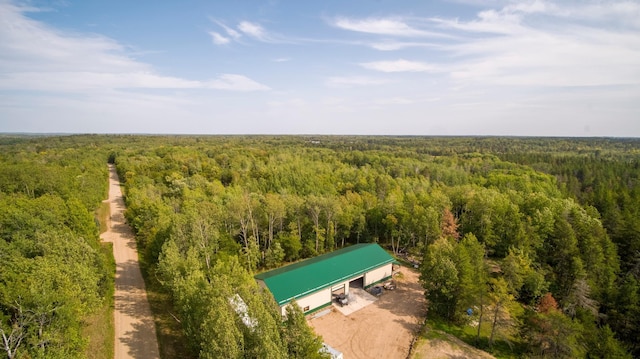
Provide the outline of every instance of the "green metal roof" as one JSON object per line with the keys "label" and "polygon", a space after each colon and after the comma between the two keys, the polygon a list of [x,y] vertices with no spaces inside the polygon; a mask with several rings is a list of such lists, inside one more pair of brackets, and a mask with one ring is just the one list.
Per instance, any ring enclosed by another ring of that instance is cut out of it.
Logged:
{"label": "green metal roof", "polygon": [[264,282],[273,295],[277,303],[282,306],[294,298],[299,298],[359,275],[386,264],[394,262],[394,258],[387,253],[377,244],[358,244],[329,253],[256,275],[255,278]]}

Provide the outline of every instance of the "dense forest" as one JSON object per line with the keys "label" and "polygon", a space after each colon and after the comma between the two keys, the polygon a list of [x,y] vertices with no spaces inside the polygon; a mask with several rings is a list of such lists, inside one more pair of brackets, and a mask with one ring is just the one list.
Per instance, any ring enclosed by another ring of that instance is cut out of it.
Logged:
{"label": "dense forest", "polygon": [[2,138],[0,148],[0,289],[0,348],[5,358],[85,358],[95,347],[89,347],[88,323],[96,312],[105,306],[108,313],[113,291],[113,273],[111,249],[100,245],[94,214],[107,194],[107,171],[105,166],[106,156],[98,151],[85,151],[72,141],[59,143],[54,139],[42,139],[47,147],[40,146],[40,140]]}
{"label": "dense forest", "polygon": [[[91,215],[106,194],[106,161],[114,162],[124,184],[128,221],[135,231],[148,279],[157,282],[168,294],[187,342],[189,355],[204,358],[317,357],[320,340],[307,327],[301,312],[294,308],[284,324],[274,308],[271,297],[255,284],[252,274],[356,243],[378,242],[401,259],[417,260],[429,306],[428,319],[460,326],[474,324],[478,330],[472,344],[502,356],[572,358],[640,357],[640,190],[640,139],[496,138],[309,136],[112,136],[0,138],[0,201],[6,210],[0,212],[0,303],[2,335],[24,338],[14,348],[5,344],[10,357],[18,349],[33,357],[55,357],[48,353],[81,353],[83,346],[78,330],[84,314],[109,291],[104,258],[96,243],[97,227]],[[237,294],[245,301],[256,324],[249,327],[239,319],[228,299]],[[35,313],[48,313],[49,318],[38,323]]]}

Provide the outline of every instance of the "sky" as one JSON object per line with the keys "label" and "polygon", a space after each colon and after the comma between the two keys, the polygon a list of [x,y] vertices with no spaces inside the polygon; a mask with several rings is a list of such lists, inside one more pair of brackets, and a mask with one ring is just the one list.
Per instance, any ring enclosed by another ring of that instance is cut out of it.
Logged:
{"label": "sky", "polygon": [[640,1],[578,0],[549,1],[485,0],[325,0],[321,1],[101,0],[0,0],[0,132],[73,133],[231,134],[308,134],[518,136],[640,137]]}

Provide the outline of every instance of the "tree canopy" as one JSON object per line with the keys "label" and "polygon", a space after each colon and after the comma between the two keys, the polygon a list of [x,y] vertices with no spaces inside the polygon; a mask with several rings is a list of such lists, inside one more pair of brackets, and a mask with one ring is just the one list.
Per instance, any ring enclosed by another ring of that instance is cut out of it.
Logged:
{"label": "tree canopy", "polygon": [[[515,338],[521,353],[562,357],[599,357],[603,340],[611,352],[639,355],[640,241],[640,141],[635,139],[310,136],[110,136],[41,137],[7,142],[0,153],[0,186],[3,211],[0,217],[0,261],[35,276],[58,276],[63,267],[40,274],[37,263],[62,259],[64,253],[79,255],[71,247],[49,248],[47,242],[92,246],[97,232],[90,213],[106,195],[106,161],[113,162],[125,184],[126,216],[136,234],[140,250],[152,274],[170,294],[195,357],[266,357],[309,355],[318,339],[311,332],[298,339],[286,328],[299,322],[283,324],[269,296],[254,283],[252,274],[359,242],[378,242],[394,254],[408,253],[421,261],[421,278],[430,307],[429,315],[454,323],[479,322],[491,325],[488,343]],[[81,284],[59,282],[81,309],[95,298],[76,296],[74,290],[102,284],[100,275],[79,269]],[[2,295],[4,331],[8,333],[21,315],[13,297]],[[259,323],[253,328],[244,324],[230,300],[237,293],[247,305],[248,315]],[[85,256],[72,265],[99,266],[101,259],[81,251]],[[3,292],[29,291],[27,283],[4,285]],[[551,297],[556,303],[554,310],[542,313],[537,309]],[[21,347],[39,348],[37,339],[22,342]],[[14,282],[9,271],[3,274],[2,284]]]}

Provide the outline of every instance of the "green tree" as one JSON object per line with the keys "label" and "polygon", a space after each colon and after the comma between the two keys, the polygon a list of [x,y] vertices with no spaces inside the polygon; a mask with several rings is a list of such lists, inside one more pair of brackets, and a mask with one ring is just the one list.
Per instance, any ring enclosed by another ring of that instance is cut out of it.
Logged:
{"label": "green tree", "polygon": [[265,266],[268,268],[274,268],[280,266],[285,256],[285,253],[278,241],[274,241],[272,245],[266,250],[265,255]]}
{"label": "green tree", "polygon": [[459,259],[457,265],[459,269],[460,286],[459,293],[461,299],[462,310],[465,308],[477,307],[479,311],[478,320],[478,328],[476,336],[476,342],[479,340],[481,327],[484,319],[485,310],[488,300],[489,289],[488,285],[489,273],[489,268],[485,260],[486,253],[484,247],[473,234],[467,234],[456,247]]}
{"label": "green tree", "polygon": [[290,222],[288,229],[283,231],[279,232],[278,237],[278,242],[282,244],[281,246],[284,251],[285,255],[284,259],[288,261],[293,261],[299,258],[300,252],[302,249],[302,244],[300,240],[300,236],[298,226],[296,222]]}
{"label": "green tree", "polygon": [[534,267],[534,262],[522,249],[509,248],[508,254],[502,262],[501,267],[504,277],[509,287],[509,292],[515,294],[523,303],[532,303],[541,297],[548,289],[548,285],[541,270]]}
{"label": "green tree", "polygon": [[292,301],[286,308],[286,317],[283,324],[283,338],[287,348],[288,358],[295,358],[304,359],[311,358],[329,358],[329,354],[321,353],[322,343],[322,339],[314,333],[307,323],[304,314],[295,301]]}
{"label": "green tree", "polygon": [[507,281],[503,277],[491,278],[490,309],[490,316],[491,330],[489,338],[489,347],[492,347],[496,338],[499,337],[503,339],[507,339],[517,326],[518,322],[516,319],[519,313],[519,305],[515,302],[515,298],[510,292]]}
{"label": "green tree", "polygon": [[584,357],[585,353],[581,335],[582,329],[580,323],[571,319],[558,310],[553,297],[549,296],[545,296],[537,312],[530,311],[526,313],[521,329],[521,334],[526,341],[532,354],[540,357],[561,358],[579,358]]}
{"label": "green tree", "polygon": [[445,238],[440,238],[426,248],[421,271],[420,281],[425,289],[425,295],[429,304],[429,313],[448,320],[454,320],[458,299],[459,273],[454,258],[454,248],[450,241]]}
{"label": "green tree", "polygon": [[264,197],[264,205],[265,209],[264,212],[267,218],[268,228],[268,237],[267,248],[269,248],[274,238],[275,227],[277,222],[281,222],[286,214],[286,210],[285,203],[282,199],[280,195],[275,194],[271,193],[267,193]]}

